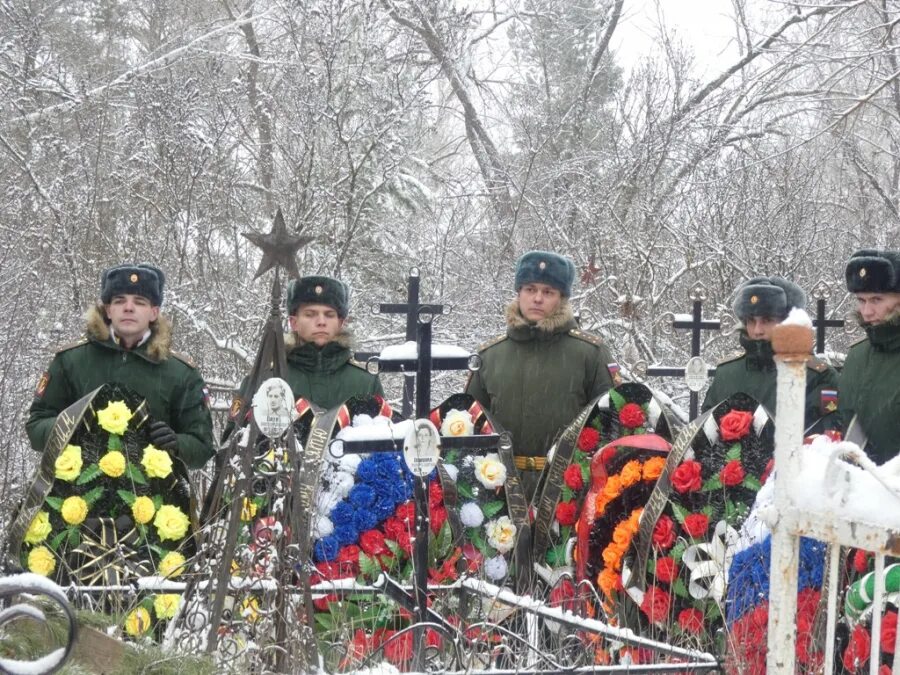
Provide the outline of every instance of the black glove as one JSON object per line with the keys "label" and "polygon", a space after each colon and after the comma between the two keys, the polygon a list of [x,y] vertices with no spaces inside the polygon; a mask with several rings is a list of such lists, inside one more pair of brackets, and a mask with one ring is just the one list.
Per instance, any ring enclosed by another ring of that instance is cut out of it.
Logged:
{"label": "black glove", "polygon": [[173,430],[165,423],[161,421],[155,421],[149,426],[150,434],[150,440],[153,445],[158,448],[174,452],[177,448],[177,436]]}

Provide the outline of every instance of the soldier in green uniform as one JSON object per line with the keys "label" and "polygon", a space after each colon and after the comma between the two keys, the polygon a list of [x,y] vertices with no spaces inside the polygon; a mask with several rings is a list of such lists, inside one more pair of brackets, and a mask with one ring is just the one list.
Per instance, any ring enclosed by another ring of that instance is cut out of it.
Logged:
{"label": "soldier in green uniform", "polygon": [[189,468],[200,468],[213,456],[212,427],[207,391],[199,372],[188,358],[171,350],[171,323],[161,312],[165,279],[162,271],[149,264],[123,264],[103,271],[100,302],[87,312],[86,335],[82,340],[59,349],[41,379],[30,409],[26,428],[32,447],[38,451],[43,451],[58,414],[71,404],[105,383],[117,383],[128,387],[145,398],[151,415],[150,438],[153,445],[171,451]]}
{"label": "soldier in green uniform", "polygon": [[[805,292],[794,283],[779,277],[754,277],[737,288],[733,309],[742,324],[739,340],[743,351],[718,363],[713,381],[704,399],[702,410],[707,410],[735,393],[741,392],[752,396],[774,415],[776,408],[776,371],[771,340],[772,328],[786,318],[792,308],[804,309],[807,301]],[[807,429],[814,425],[816,430],[837,425],[837,417],[834,425],[817,422],[837,409],[837,372],[823,360],[811,356],[807,363],[805,423]]]}
{"label": "soldier in green uniform", "polygon": [[[841,392],[839,407],[847,439],[865,445],[865,450],[874,461],[882,463],[897,456],[900,451],[900,252],[866,249],[853,254],[848,262],[845,275],[848,291],[856,295],[858,320],[867,336],[851,346],[842,371],[840,381]],[[868,444],[861,443],[863,437],[867,438]]]}
{"label": "soldier in green uniform", "polygon": [[506,310],[507,332],[479,347],[478,352],[482,360],[481,367],[471,375],[466,388],[512,436],[516,467],[522,472],[522,483],[527,499],[531,499],[545,464],[545,456],[559,433],[590,402],[613,386],[619,372],[608,348],[599,337],[578,330],[569,301],[574,280],[575,269],[572,260],[551,252],[531,251],[522,256],[517,263],[515,278],[516,297]]}
{"label": "soldier in green uniform", "polygon": [[[355,396],[384,395],[379,378],[366,370],[365,365],[353,359],[350,347],[350,335],[345,326],[349,305],[349,290],[343,282],[327,276],[307,276],[290,283],[287,293],[287,302],[291,332],[285,339],[288,371],[285,378],[292,390],[295,399],[303,398],[324,409],[330,409]],[[254,392],[245,392],[246,380],[232,403],[232,415],[239,410],[244,397],[252,397]],[[225,433],[227,438],[234,424],[230,422]]]}

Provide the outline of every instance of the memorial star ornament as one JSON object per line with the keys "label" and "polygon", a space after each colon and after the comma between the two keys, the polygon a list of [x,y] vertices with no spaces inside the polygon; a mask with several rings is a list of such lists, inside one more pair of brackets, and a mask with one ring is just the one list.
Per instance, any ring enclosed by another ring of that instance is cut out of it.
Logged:
{"label": "memorial star ornament", "polygon": [[280,209],[276,212],[271,231],[267,234],[257,233],[242,233],[242,235],[263,251],[263,257],[253,279],[258,278],[271,269],[279,266],[287,271],[289,278],[297,278],[301,276],[296,261],[296,254],[299,249],[315,239],[311,236],[301,236],[288,234],[282,213]]}

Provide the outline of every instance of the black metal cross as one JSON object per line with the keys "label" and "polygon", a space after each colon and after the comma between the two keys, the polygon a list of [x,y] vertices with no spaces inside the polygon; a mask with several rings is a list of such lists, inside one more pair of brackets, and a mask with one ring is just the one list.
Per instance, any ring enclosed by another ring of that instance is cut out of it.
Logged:
{"label": "black metal cross", "polygon": [[[443,314],[443,304],[418,304],[419,284],[418,269],[410,270],[408,300],[406,304],[381,304],[378,309],[383,313],[407,313],[407,340],[416,340],[417,356],[410,359],[379,361],[376,354],[357,354],[357,358],[366,358],[367,362],[380,372],[415,372],[415,382],[409,377],[405,378],[403,417],[409,418],[412,399],[412,384],[415,389],[415,419],[428,418],[431,410],[430,392],[432,371],[437,370],[464,370],[470,368],[471,356],[432,357],[432,328],[434,317]],[[428,547],[430,520],[427,477],[415,476],[414,481],[414,498],[416,506],[415,540],[413,555],[415,573],[413,581],[414,595],[411,599],[417,624],[429,621],[429,612],[427,607],[428,561]],[[495,434],[469,437],[441,437],[441,448],[493,449],[498,447],[501,437]],[[371,441],[342,441],[344,453],[400,452],[404,441]],[[424,671],[425,643],[425,629],[416,629],[414,633],[414,644],[412,670],[418,672]]]}
{"label": "black metal cross", "polygon": [[[701,330],[721,330],[721,321],[714,319],[704,319],[702,315],[702,308],[707,296],[705,287],[698,282],[690,289],[689,297],[692,301],[692,314],[690,320],[680,319],[676,316],[672,320],[672,327],[676,329],[691,329],[691,358],[699,357],[701,353]],[[645,370],[647,375],[661,377],[685,377],[686,367],[651,366]],[[699,391],[690,391],[690,419],[695,419],[699,412]],[[715,368],[707,367],[707,377],[714,374]]]}
{"label": "black metal cross", "polygon": [[[406,314],[406,331],[405,338],[408,342],[417,340],[417,323],[422,312],[435,316],[443,313],[445,308],[443,304],[420,304],[420,277],[419,268],[410,269],[407,281],[407,303],[380,303],[377,308],[377,313],[384,314]],[[404,417],[409,417],[412,411],[413,399],[413,381],[409,378],[404,378],[404,389],[401,412]],[[360,360],[367,360],[376,355],[371,353],[359,353],[355,356]],[[453,370],[458,368],[443,367],[439,370]],[[386,372],[401,372],[389,370],[382,369]]]}
{"label": "black metal cross", "polygon": [[827,328],[844,328],[846,323],[843,319],[830,319],[826,318],[826,305],[831,293],[830,287],[824,280],[820,280],[812,289],[811,293],[816,302],[816,317],[813,321],[813,324],[816,328],[816,345],[815,350],[817,354],[824,354],[825,350],[825,337]]}

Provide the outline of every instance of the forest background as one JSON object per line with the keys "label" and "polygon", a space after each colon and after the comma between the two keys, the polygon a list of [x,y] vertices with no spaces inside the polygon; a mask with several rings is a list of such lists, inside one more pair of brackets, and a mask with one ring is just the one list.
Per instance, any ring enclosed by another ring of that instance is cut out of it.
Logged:
{"label": "forest background", "polygon": [[[651,36],[654,50],[620,59],[612,45],[632,45],[621,29],[637,5],[626,0],[304,0],[0,0],[0,301],[5,319],[0,326],[0,491],[7,506],[19,498],[37,460],[23,433],[32,392],[56,346],[81,335],[83,310],[97,298],[100,269],[121,261],[151,261],[168,273],[164,311],[176,324],[176,348],[189,354],[218,392],[217,407],[227,406],[227,391],[249,368],[267,312],[271,275],[252,281],[261,254],[240,233],[268,231],[276,209],[281,207],[290,231],[316,238],[297,257],[302,272],[335,275],[350,283],[358,349],[370,352],[403,341],[404,320],[374,315],[373,304],[404,299],[406,272],[415,265],[423,271],[423,299],[444,301],[454,309],[435,324],[435,340],[470,348],[503,330],[502,309],[511,298],[514,261],[528,248],[551,248],[575,259],[580,279],[573,299],[584,328],[604,336],[625,368],[637,362],[683,365],[690,338],[670,331],[671,314],[690,312],[689,290],[699,282],[706,288],[705,314],[726,317],[735,285],[755,274],[782,274],[809,289],[824,280],[830,314],[841,319],[853,311],[843,285],[843,262],[859,247],[894,247],[900,242],[900,3],[895,0],[824,0],[816,3],[740,0],[713,2],[733,34],[715,62],[696,63],[694,46],[663,24]],[[737,345],[733,333],[705,333],[702,353],[710,364]],[[440,375],[434,397],[462,388],[464,374]],[[853,337],[832,330],[828,353],[838,359]],[[683,403],[688,390],[678,381],[653,381]],[[401,384],[388,377],[389,394],[397,399]]]}

